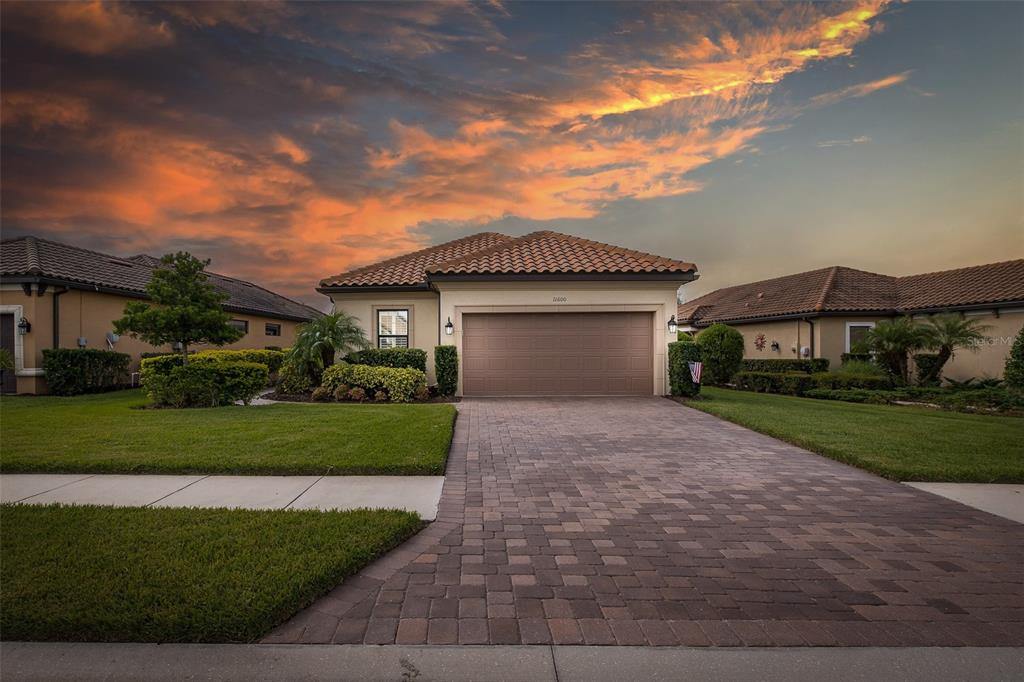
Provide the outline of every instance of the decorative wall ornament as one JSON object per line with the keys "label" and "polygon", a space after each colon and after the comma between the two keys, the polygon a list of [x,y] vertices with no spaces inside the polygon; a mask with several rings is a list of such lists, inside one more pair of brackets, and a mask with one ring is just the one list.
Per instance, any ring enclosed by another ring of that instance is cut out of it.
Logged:
{"label": "decorative wall ornament", "polygon": [[758,351],[762,351],[765,349],[767,342],[765,335],[762,333],[758,333],[755,338],[754,343],[755,346]]}

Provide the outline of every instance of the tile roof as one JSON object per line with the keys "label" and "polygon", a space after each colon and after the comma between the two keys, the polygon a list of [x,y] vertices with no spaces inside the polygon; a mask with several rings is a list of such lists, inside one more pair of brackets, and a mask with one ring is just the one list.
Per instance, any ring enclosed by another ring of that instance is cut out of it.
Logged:
{"label": "tile roof", "polygon": [[320,283],[320,287],[399,286],[426,286],[425,274],[428,267],[484,250],[504,242],[511,241],[511,237],[499,233],[483,232],[434,246],[323,279]]}
{"label": "tile roof", "polygon": [[696,273],[696,267],[692,264],[550,231],[539,231],[517,238],[495,233],[481,233],[378,263],[322,280],[321,287],[398,286],[426,286],[430,276],[459,275],[564,274]]}
{"label": "tile roof", "polygon": [[[122,258],[32,236],[24,236],[0,242],[0,278],[25,277],[37,277],[119,290],[134,294],[143,294],[154,269],[160,265],[159,259],[143,254],[127,258]],[[297,320],[307,320],[321,314],[314,309],[246,281],[208,272],[209,281],[218,289],[229,296],[224,307],[229,310]]]}
{"label": "tile roof", "polygon": [[1024,301],[1024,259],[903,277],[888,276],[840,266],[836,266],[717,290],[679,306],[678,321],[702,324],[826,312],[878,312],[888,314],[900,312],[1005,302]]}

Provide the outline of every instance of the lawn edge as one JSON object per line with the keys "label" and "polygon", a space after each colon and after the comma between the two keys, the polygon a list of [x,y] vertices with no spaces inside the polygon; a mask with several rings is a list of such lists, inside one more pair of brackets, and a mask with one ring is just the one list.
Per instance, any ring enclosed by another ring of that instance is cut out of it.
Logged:
{"label": "lawn edge", "polygon": [[[708,408],[713,399],[709,397],[695,400],[676,400],[674,396],[670,396],[671,401],[684,406],[794,446],[799,447],[812,453],[856,468],[895,482],[903,481],[945,483],[1018,484],[1024,483],[1024,477],[1004,476],[986,479],[978,477],[944,477],[928,474],[922,475],[888,468],[864,461],[857,457],[829,450],[810,441],[780,433],[768,428],[760,428],[740,417],[735,417],[719,414]],[[777,396],[802,400],[812,400],[795,396]],[[886,406],[896,409],[905,409],[897,406]],[[741,394],[745,391],[734,391]]]}

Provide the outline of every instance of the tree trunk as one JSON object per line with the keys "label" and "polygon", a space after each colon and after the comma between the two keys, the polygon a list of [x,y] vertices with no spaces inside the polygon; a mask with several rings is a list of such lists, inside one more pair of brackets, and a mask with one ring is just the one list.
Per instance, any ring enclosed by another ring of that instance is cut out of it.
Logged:
{"label": "tree trunk", "polygon": [[183,366],[188,366],[188,346],[185,342],[180,345],[182,346]]}
{"label": "tree trunk", "polygon": [[333,348],[322,348],[321,351],[323,366],[325,369],[333,364],[334,360],[335,352]]}
{"label": "tree trunk", "polygon": [[947,346],[941,346],[937,354],[937,358],[927,376],[921,378],[922,384],[928,384],[934,381],[940,381],[941,374],[944,366],[952,356],[952,349]]}

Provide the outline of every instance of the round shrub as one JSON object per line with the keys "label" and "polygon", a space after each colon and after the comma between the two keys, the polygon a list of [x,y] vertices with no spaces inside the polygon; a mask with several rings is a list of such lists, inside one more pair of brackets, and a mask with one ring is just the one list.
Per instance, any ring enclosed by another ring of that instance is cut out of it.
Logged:
{"label": "round shrub", "polygon": [[338,362],[326,368],[321,377],[321,385],[331,390],[336,390],[339,386],[352,383],[349,379],[351,365],[346,362]]}
{"label": "round shrub", "polygon": [[388,400],[388,393],[382,390],[379,390],[374,393],[374,400],[377,402],[384,402]]}
{"label": "round shrub", "polygon": [[311,400],[318,402],[325,402],[330,400],[333,396],[332,391],[324,386],[319,386],[312,391],[311,396]]}
{"label": "round shrub", "polygon": [[742,334],[735,329],[727,325],[718,323],[712,325],[700,332],[696,339],[697,344],[700,349],[704,375],[710,384],[726,384],[739,371],[742,364],[744,352],[744,340]]}
{"label": "round shrub", "polygon": [[429,388],[424,385],[417,387],[414,396],[417,401],[425,401],[429,400],[431,396]]}
{"label": "round shrub", "polygon": [[365,390],[359,387],[354,387],[349,391],[348,396],[350,400],[359,401],[363,401],[366,399],[367,395]]}
{"label": "round shrub", "polygon": [[341,384],[334,389],[333,395],[336,400],[340,401],[348,399],[348,395],[351,388],[348,384]]}

